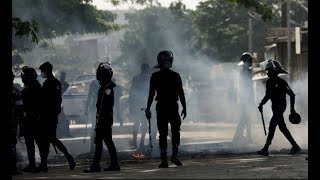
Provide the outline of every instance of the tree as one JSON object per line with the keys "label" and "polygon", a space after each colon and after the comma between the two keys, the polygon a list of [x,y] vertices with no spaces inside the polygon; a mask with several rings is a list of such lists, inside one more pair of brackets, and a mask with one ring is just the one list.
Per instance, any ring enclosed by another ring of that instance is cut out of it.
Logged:
{"label": "tree", "polygon": [[125,61],[125,66],[127,74],[134,74],[133,72],[140,70],[136,65],[145,62],[149,63],[151,65],[155,64],[155,59],[159,51],[167,49],[174,52],[175,56],[179,56],[181,59],[190,58],[190,54],[193,54],[194,50],[192,46],[192,39],[193,35],[192,20],[188,14],[190,13],[181,2],[177,3],[172,3],[169,8],[158,6],[153,6],[137,11],[134,13],[125,15],[128,22],[123,39],[120,43],[120,47],[122,54],[117,60],[118,63]]}
{"label": "tree", "polygon": [[[31,22],[29,27],[36,27],[32,25],[36,22],[39,31],[36,40],[43,40],[50,39],[68,33],[82,33],[93,32],[108,33],[113,30],[119,29],[119,26],[114,23],[116,15],[108,11],[97,10],[94,6],[90,5],[91,0],[67,0],[69,1],[61,0],[13,0],[12,3],[12,14],[14,18],[13,23],[18,23],[20,17],[20,22]],[[28,37],[19,37],[15,36],[13,39],[13,45],[20,51],[25,51],[33,48],[32,44],[28,44]],[[22,31],[22,32],[28,29],[26,26]]]}
{"label": "tree", "polygon": [[12,64],[14,69],[18,69],[21,64],[23,64],[24,61],[23,61],[22,57],[18,54],[14,54],[12,57]]}
{"label": "tree", "polygon": [[268,5],[266,0],[260,1],[262,0],[226,0],[226,2],[233,4],[238,4],[242,5],[246,8],[255,10],[256,13],[259,14],[263,21],[267,21],[272,19],[273,15],[272,7],[269,3]]}
{"label": "tree", "polygon": [[[198,7],[192,14],[194,23],[199,30],[196,36],[197,42],[195,47],[202,53],[213,59],[217,59],[220,61],[235,61],[236,57],[239,57],[243,52],[248,51],[248,38],[247,34],[248,26],[248,20],[249,16],[248,11],[245,7],[234,4],[230,4],[224,1],[214,0],[210,0],[205,2],[200,2]],[[253,21],[253,27],[254,31],[253,36],[253,50],[261,53],[262,54],[265,42],[264,37],[267,24],[259,18]]]}

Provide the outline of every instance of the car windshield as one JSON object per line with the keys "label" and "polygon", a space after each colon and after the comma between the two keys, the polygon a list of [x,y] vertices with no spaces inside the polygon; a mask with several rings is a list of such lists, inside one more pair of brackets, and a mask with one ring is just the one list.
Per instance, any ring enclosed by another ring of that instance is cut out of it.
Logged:
{"label": "car windshield", "polygon": [[81,76],[77,76],[74,81],[71,85],[66,91],[66,94],[81,93],[87,93],[89,92],[90,84],[94,79],[95,81],[96,76],[94,75],[83,75]]}

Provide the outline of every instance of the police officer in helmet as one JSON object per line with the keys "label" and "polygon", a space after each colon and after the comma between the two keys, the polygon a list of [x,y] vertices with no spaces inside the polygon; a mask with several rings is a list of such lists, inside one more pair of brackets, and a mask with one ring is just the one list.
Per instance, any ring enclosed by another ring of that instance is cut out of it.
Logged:
{"label": "police officer in helmet", "polygon": [[289,154],[294,154],[298,153],[301,149],[295,141],[286,126],[283,115],[286,109],[286,94],[290,95],[290,110],[291,114],[295,114],[296,112],[294,107],[295,103],[295,94],[291,89],[286,81],[279,77],[278,78],[279,73],[283,73],[287,74],[290,73],[283,69],[280,63],[275,60],[270,59],[260,63],[260,66],[267,71],[267,74],[269,78],[266,83],[266,93],[264,97],[258,107],[259,111],[263,111],[263,105],[270,99],[272,103],[272,109],[273,115],[270,122],[269,126],[269,130],[265,146],[259,151],[257,153],[261,155],[268,156],[268,149],[271,144],[275,131],[277,125],[280,130],[291,144],[292,148]]}
{"label": "police officer in helmet", "polygon": [[112,139],[113,112],[114,100],[114,88],[116,85],[112,80],[113,72],[110,63],[100,63],[97,69],[96,77],[99,82],[100,86],[98,93],[98,99],[96,105],[97,109],[96,116],[95,139],[95,151],[94,155],[93,162],[89,169],[84,170],[85,173],[101,172],[100,164],[102,152],[103,145],[103,141],[104,141],[108,149],[110,156],[111,160],[111,164],[108,168],[104,168],[104,171],[119,171],[120,167],[118,163],[116,148]]}
{"label": "police officer in helmet", "polygon": [[159,139],[161,162],[159,168],[168,168],[167,155],[167,146],[168,126],[169,122],[171,126],[172,140],[172,151],[171,162],[178,166],[182,166],[182,164],[178,158],[178,148],[180,144],[180,135],[181,119],[179,113],[179,106],[177,101],[180,100],[183,108],[181,114],[184,120],[187,114],[186,109],[186,104],[185,97],[182,85],[182,81],[179,73],[175,72],[171,70],[173,59],[173,53],[170,51],[160,51],[157,57],[158,64],[154,68],[160,68],[160,70],[152,74],[150,80],[149,94],[147,103],[147,107],[145,111],[147,118],[151,118],[151,113],[150,109],[154,97],[156,94],[155,101],[157,101],[156,107],[157,117],[157,123],[159,134],[160,134]]}
{"label": "police officer in helmet", "polygon": [[240,85],[240,99],[239,97],[241,111],[240,112],[240,120],[237,127],[233,140],[233,142],[238,143],[239,143],[243,142],[244,138],[243,134],[246,127],[247,135],[247,142],[252,143],[251,127],[250,116],[251,113],[254,109],[253,88],[252,73],[252,68],[253,58],[251,54],[247,52],[246,52],[241,55],[240,59],[240,63],[238,65],[242,67],[240,71],[240,79],[239,77]]}

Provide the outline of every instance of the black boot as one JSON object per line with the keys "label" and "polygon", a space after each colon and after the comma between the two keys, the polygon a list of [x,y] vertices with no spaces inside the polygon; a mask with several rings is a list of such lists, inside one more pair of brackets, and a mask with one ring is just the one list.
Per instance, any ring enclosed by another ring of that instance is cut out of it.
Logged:
{"label": "black boot", "polygon": [[115,164],[111,164],[108,168],[104,168],[104,171],[120,171],[120,167],[118,163],[113,163]]}
{"label": "black boot", "polygon": [[257,152],[259,155],[268,156],[268,146],[265,146],[265,147],[261,149],[261,150]]}
{"label": "black boot", "polygon": [[69,157],[68,155],[68,159],[67,157],[69,165],[71,171],[72,170],[75,168],[76,164],[76,162],[75,162],[73,157],[70,155]]}
{"label": "black boot", "polygon": [[301,151],[301,149],[297,144],[293,146],[289,153],[290,154],[295,154]]}
{"label": "black boot", "polygon": [[48,172],[48,168],[46,164],[40,164],[40,165],[36,167],[35,171],[32,172],[36,173],[43,172]]}
{"label": "black boot", "polygon": [[162,152],[160,152],[161,160],[162,160],[160,164],[159,163],[158,168],[168,168],[167,155],[167,154],[166,150],[161,149],[160,151]]}
{"label": "black boot", "polygon": [[29,164],[29,165],[24,168],[23,167],[23,172],[34,172],[36,169],[36,165],[34,164]]}
{"label": "black boot", "polygon": [[180,160],[178,158],[178,145],[174,145],[172,148],[172,152],[171,161],[173,163],[177,166],[182,166],[182,164]]}
{"label": "black boot", "polygon": [[168,168],[168,164],[167,160],[164,160],[164,158],[158,166],[158,168]]}
{"label": "black boot", "polygon": [[86,173],[101,172],[101,168],[99,164],[95,164],[91,165],[89,169],[85,169],[84,172],[85,173]]}

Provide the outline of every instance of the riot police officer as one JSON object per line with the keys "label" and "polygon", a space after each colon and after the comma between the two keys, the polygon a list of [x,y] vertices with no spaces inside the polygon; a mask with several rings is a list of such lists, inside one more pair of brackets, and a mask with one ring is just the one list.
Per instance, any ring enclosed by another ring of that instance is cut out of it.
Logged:
{"label": "riot police officer", "polygon": [[41,114],[41,125],[40,138],[41,136],[40,143],[40,151],[41,161],[40,165],[36,168],[36,172],[41,172],[39,171],[48,172],[47,161],[50,145],[51,142],[55,146],[62,152],[63,152],[67,160],[68,160],[69,166],[71,170],[75,168],[76,164],[72,156],[68,151],[61,141],[57,138],[56,133],[57,126],[58,120],[58,116],[61,111],[61,104],[62,100],[61,93],[61,85],[60,81],[56,79],[52,73],[53,65],[49,62],[44,62],[39,68],[41,71],[41,76],[46,79],[43,84],[43,98],[44,100],[42,105],[43,111]]}
{"label": "riot police officer", "polygon": [[263,105],[270,99],[272,103],[272,109],[273,115],[270,122],[269,126],[269,130],[265,146],[259,151],[257,153],[261,155],[268,156],[268,149],[271,144],[275,131],[277,125],[280,130],[291,144],[292,148],[289,154],[294,154],[298,153],[301,149],[295,141],[286,126],[283,115],[286,109],[286,94],[290,95],[290,110],[291,114],[296,114],[294,106],[295,104],[295,95],[289,86],[287,82],[278,76],[279,73],[284,73],[288,74],[287,70],[284,70],[279,62],[275,60],[270,59],[265,62],[259,64],[265,64],[265,69],[269,78],[266,83],[266,93],[264,97],[258,107],[258,108],[262,113]]}
{"label": "riot police officer", "polygon": [[116,86],[114,82],[112,82],[113,71],[109,63],[100,63],[97,69],[96,76],[99,82],[100,86],[98,93],[98,99],[96,104],[97,110],[96,116],[95,139],[95,151],[94,155],[93,162],[89,169],[84,170],[85,173],[97,172],[101,172],[100,164],[102,152],[103,145],[103,141],[104,141],[108,149],[111,160],[111,165],[107,168],[104,169],[104,171],[119,171],[120,167],[118,163],[116,148],[112,139],[113,112],[114,100],[114,87]]}
{"label": "riot police officer", "polygon": [[141,132],[140,144],[138,149],[141,150],[143,149],[144,145],[145,136],[147,132],[148,125],[146,120],[145,120],[143,112],[141,112],[141,107],[142,109],[145,105],[146,100],[145,96],[148,92],[148,86],[150,75],[149,76],[149,71],[150,69],[148,64],[146,63],[142,63],[141,68],[141,72],[137,75],[133,77],[131,86],[129,94],[129,105],[130,115],[134,122],[132,131],[133,135],[132,149],[136,149],[137,147],[137,138],[139,127]]}
{"label": "riot police officer", "polygon": [[42,103],[42,88],[41,84],[37,81],[37,74],[34,69],[30,67],[24,66],[22,69],[21,77],[24,84],[24,88],[21,92],[21,96],[23,104],[23,108],[25,113],[25,115],[21,124],[26,145],[29,163],[28,166],[23,169],[24,172],[31,172],[35,171],[36,167],[35,156],[35,142],[38,144],[39,135],[38,134],[39,126],[38,128],[40,116]]}
{"label": "riot police officer", "polygon": [[251,113],[254,109],[253,87],[252,74],[252,68],[253,58],[251,54],[247,52],[246,52],[241,55],[239,64],[242,68],[240,71],[240,78],[239,82],[240,86],[240,99],[239,97],[240,104],[239,102],[240,108],[240,120],[237,127],[233,140],[236,143],[243,142],[244,136],[243,137],[244,130],[246,127],[247,135],[247,142],[252,143],[251,126],[250,115]]}
{"label": "riot police officer", "polygon": [[179,115],[179,106],[177,101],[180,100],[183,108],[181,114],[184,120],[187,114],[186,109],[186,102],[182,82],[180,75],[176,72],[171,70],[173,59],[173,53],[170,51],[160,51],[157,57],[158,64],[154,68],[160,68],[160,70],[152,74],[150,80],[149,94],[147,103],[147,107],[145,111],[147,119],[151,117],[151,113],[150,108],[152,104],[153,99],[156,93],[155,101],[157,101],[156,107],[157,117],[157,123],[159,134],[160,134],[159,139],[161,162],[159,168],[168,168],[167,155],[167,146],[168,126],[169,122],[171,126],[172,140],[172,151],[171,162],[178,166],[182,166],[182,164],[178,158],[178,147],[180,144],[180,135],[181,119]]}

